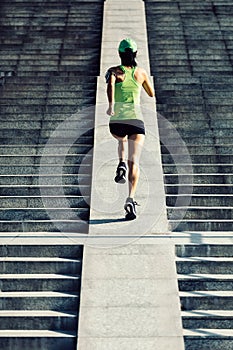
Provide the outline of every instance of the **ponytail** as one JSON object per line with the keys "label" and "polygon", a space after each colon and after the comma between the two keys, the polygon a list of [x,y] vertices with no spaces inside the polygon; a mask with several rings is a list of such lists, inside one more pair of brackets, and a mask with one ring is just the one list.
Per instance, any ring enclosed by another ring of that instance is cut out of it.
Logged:
{"label": "ponytail", "polygon": [[128,48],[124,50],[126,51],[124,52],[119,52],[119,53],[121,60],[121,64],[125,66],[129,66],[133,67],[137,66],[136,57],[137,51],[135,52],[132,51],[132,49]]}

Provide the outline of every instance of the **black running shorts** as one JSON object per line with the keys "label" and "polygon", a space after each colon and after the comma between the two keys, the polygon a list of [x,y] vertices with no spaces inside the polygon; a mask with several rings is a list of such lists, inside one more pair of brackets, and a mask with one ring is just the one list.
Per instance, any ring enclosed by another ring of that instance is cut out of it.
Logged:
{"label": "black running shorts", "polygon": [[142,120],[136,119],[128,119],[130,120],[126,120],[116,121],[117,120],[110,121],[109,126],[110,132],[115,135],[119,137],[131,136],[135,134],[144,134],[145,136],[145,128],[144,123]]}

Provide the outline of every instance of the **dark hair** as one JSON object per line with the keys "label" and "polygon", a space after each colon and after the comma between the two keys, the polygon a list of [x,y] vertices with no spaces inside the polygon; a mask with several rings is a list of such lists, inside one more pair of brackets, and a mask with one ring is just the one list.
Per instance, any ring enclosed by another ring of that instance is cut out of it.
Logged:
{"label": "dark hair", "polygon": [[137,66],[136,57],[137,52],[138,51],[134,52],[129,48],[125,49],[125,52],[119,52],[119,53],[121,60],[122,65],[126,66],[130,66],[133,67]]}

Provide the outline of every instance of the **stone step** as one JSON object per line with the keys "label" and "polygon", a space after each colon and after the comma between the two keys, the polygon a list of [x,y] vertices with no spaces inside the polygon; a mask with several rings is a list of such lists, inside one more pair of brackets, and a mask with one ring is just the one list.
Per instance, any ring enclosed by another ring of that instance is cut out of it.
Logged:
{"label": "stone step", "polygon": [[233,257],[200,257],[196,256],[198,257],[177,257],[176,259],[177,273],[180,274],[231,274],[233,270]]}
{"label": "stone step", "polygon": [[[8,186],[4,185],[0,185],[0,192],[1,196],[24,196],[28,195],[35,196],[40,196],[41,192],[44,196],[55,196],[60,192],[61,194],[61,192],[67,195],[71,195],[86,196],[90,195],[90,186],[88,185],[65,185],[61,183],[63,182],[58,182],[58,184],[52,185],[45,185],[44,183],[40,185],[14,185]],[[61,191],[61,187],[62,185],[62,189]]]}
{"label": "stone step", "polygon": [[48,310],[52,309],[54,311],[62,311],[77,310],[79,301],[79,294],[72,292],[73,293],[53,292],[54,291],[38,292],[21,292],[18,291],[14,292],[1,292],[1,302],[3,310],[36,310],[34,309],[41,310]]}
{"label": "stone step", "polygon": [[200,291],[204,290],[206,291],[210,290],[215,291],[219,290],[232,291],[233,289],[233,277],[230,273],[229,275],[223,274],[195,274],[191,273],[189,274],[178,274],[178,278],[179,290],[182,291],[191,291],[195,289],[195,291]]}
{"label": "stone step", "polygon": [[[19,72],[22,70],[29,71],[33,71],[35,68],[35,71],[49,71],[62,70],[62,67],[70,66],[77,69],[77,71],[80,70],[83,65],[83,61],[90,62],[94,59],[98,60],[98,54],[91,52],[82,55],[80,54],[77,56],[73,53],[68,54],[65,50],[65,54],[59,59],[58,55],[55,59],[50,59],[42,58],[37,60],[32,55],[31,59],[26,59],[20,58],[19,62],[15,61],[9,61],[8,59],[9,64],[13,65],[18,63],[18,67],[17,72]],[[5,60],[0,58],[0,64]],[[40,41],[39,37],[36,41]]]}
{"label": "stone step", "polygon": [[[45,154],[25,155],[0,155],[0,165],[6,165],[10,164],[14,165],[15,164],[25,166],[23,165],[37,164],[41,164],[42,166],[48,164],[54,165],[57,164],[80,164],[84,159],[86,164],[91,164],[92,154],[83,153],[73,154],[68,153],[62,154],[47,154],[43,153]],[[91,150],[93,148],[90,148],[90,152]]]}
{"label": "stone step", "polygon": [[79,245],[60,245],[62,244],[53,245],[48,243],[44,245],[34,245],[30,244],[26,245],[0,245],[0,257],[10,257],[14,258],[18,257],[22,258],[26,257],[30,257],[39,258],[39,257],[46,258],[50,257],[57,258],[57,257],[76,260],[75,259],[81,260],[83,252],[83,246]]}
{"label": "stone step", "polygon": [[233,194],[233,185],[231,184],[167,184],[166,183],[165,188],[167,194],[173,194],[177,193],[181,194],[190,193],[190,189],[192,186],[192,193],[195,194],[224,194],[228,195],[229,194]]}
{"label": "stone step", "polygon": [[77,209],[73,208],[49,208],[47,205],[46,208],[25,208],[21,209],[12,207],[13,208],[6,208],[4,209],[0,208],[0,222],[4,223],[10,221],[35,221],[35,225],[37,221],[60,220],[66,221],[70,219],[71,220],[81,220],[88,221],[89,217],[89,208],[87,204],[86,207]]}
{"label": "stone step", "polygon": [[233,220],[221,219],[217,219],[213,220],[211,219],[207,219],[203,220],[199,219],[188,220],[188,219],[181,221],[180,219],[178,220],[171,220],[169,221],[171,229],[172,230],[176,232],[189,231],[218,231],[222,232],[227,231],[232,231],[233,224]]}
{"label": "stone step", "polygon": [[[225,121],[224,122],[220,119],[214,118],[214,120],[206,120],[208,119],[203,117],[203,118],[199,117],[199,118],[200,119],[196,120],[189,119],[189,115],[183,116],[185,115],[175,116],[173,115],[171,120],[169,117],[170,124],[171,122],[170,126],[178,130],[179,131],[180,129],[185,130],[194,130],[204,128],[206,129],[211,128],[216,128],[221,129],[232,128],[232,118]],[[159,127],[161,131],[160,132],[162,133],[164,128],[166,131],[167,124],[167,120],[160,120],[159,118]],[[192,97],[189,98],[192,99]]]}
{"label": "stone step", "polygon": [[[81,281],[79,275],[57,274],[37,274],[39,273],[33,274],[15,274],[0,274],[1,282],[1,292],[26,291],[59,291],[68,292],[72,290],[76,290],[76,291],[80,290]],[[0,318],[2,314],[0,311]]]}
{"label": "stone step", "polygon": [[[85,76],[85,74],[83,68],[83,64],[78,67],[71,65],[73,66],[68,66],[62,65],[64,66],[59,66],[59,70],[55,69],[57,67],[51,68],[51,67],[46,69],[46,67],[37,66],[33,66],[33,69],[26,66],[22,67],[19,66],[20,69],[17,71],[17,75],[19,78],[24,77],[38,77],[38,78],[42,77],[55,76],[59,74],[61,76],[65,78],[67,75],[75,77],[81,75]],[[91,76],[95,77],[99,75],[99,71],[97,70],[95,66],[89,70],[88,74]],[[5,70],[8,70],[9,67],[5,67]],[[38,46],[36,44],[35,48]],[[4,71],[4,66],[3,69]]]}
{"label": "stone step", "polygon": [[76,332],[69,332],[45,330],[0,330],[0,336],[2,349],[7,350],[17,350],[21,349],[28,350],[34,349],[55,350],[65,350],[63,349],[75,350],[77,341],[76,338]]}
{"label": "stone step", "polygon": [[[36,208],[43,209],[46,202],[46,207],[51,208],[61,208],[64,203],[64,198],[61,196],[29,196],[25,195],[25,196],[14,196],[9,197],[5,196],[0,196],[0,208],[12,208],[16,209],[19,208],[26,208],[28,210]],[[90,196],[66,196],[66,199],[69,204],[69,208],[87,208],[90,202]]]}
{"label": "stone step", "polygon": [[189,154],[194,155],[199,155],[200,158],[203,155],[207,156],[208,155],[214,156],[213,155],[220,157],[220,156],[225,154],[227,155],[231,155],[232,153],[232,144],[226,145],[200,145],[194,145],[186,144],[186,147],[182,146],[176,146],[175,143],[172,147],[172,145],[167,145],[167,147],[163,145],[161,147],[161,151],[162,155],[169,154],[170,152],[171,156],[181,155],[186,155],[188,149]]}
{"label": "stone step", "polygon": [[180,295],[181,305],[183,311],[194,310],[233,310],[233,292],[231,291],[182,291],[178,294]]}
{"label": "stone step", "polygon": [[[0,185],[7,185],[5,186],[12,185],[38,185],[41,178],[40,178],[38,174],[26,175],[27,174],[23,175],[0,175]],[[90,185],[91,181],[91,175],[89,174],[66,174],[62,175],[62,182],[66,185],[72,184],[75,185]],[[53,185],[54,183],[58,183],[59,179],[59,175],[54,175],[50,174],[48,175],[44,175],[43,178],[43,182],[44,184]],[[1,208],[1,203],[0,206]]]}
{"label": "stone step", "polygon": [[166,195],[166,202],[168,206],[175,206],[178,199],[180,203],[186,203],[190,201],[190,205],[193,206],[225,206],[223,207],[228,206],[232,207],[233,205],[233,196],[228,194],[227,196],[223,194],[193,194],[192,192],[192,195],[178,194],[180,195]]}
{"label": "stone step", "polygon": [[80,233],[86,234],[89,228],[88,223],[83,220],[77,218],[68,220],[64,219],[59,220],[50,218],[50,220],[31,220],[15,221],[11,220],[7,221],[0,221],[0,232],[39,232],[54,232],[75,233]]}
{"label": "stone step", "polygon": [[[211,106],[206,107],[211,109],[210,113],[206,112],[204,109],[195,111],[189,113],[182,111],[176,112],[178,111],[173,111],[166,115],[165,116],[167,120],[171,123],[176,122],[182,120],[200,120],[198,121],[208,120],[210,126],[213,126],[218,125],[219,128],[224,128],[224,125],[230,125],[231,128],[232,114],[227,106],[222,107],[221,105],[219,109],[218,108]],[[225,116],[224,123],[221,124],[221,121],[220,116],[223,112]]]}
{"label": "stone step", "polygon": [[201,163],[210,164],[217,164],[215,163],[224,164],[228,164],[232,163],[233,159],[233,155],[229,154],[223,154],[219,155],[213,154],[215,155],[207,154],[209,155],[202,154],[204,155],[199,155],[187,154],[189,155],[181,154],[170,154],[172,155],[167,154],[163,154],[162,156],[162,160],[164,164],[174,163],[174,161],[178,163],[184,162],[185,163],[189,162],[191,160],[195,165],[196,163],[203,164]]}
{"label": "stone step", "polygon": [[[3,151],[0,157],[0,162],[2,166],[6,165],[9,163],[16,165],[21,163],[22,167],[23,166],[31,165],[34,161],[36,167],[39,163],[42,166],[46,166],[46,164],[66,163],[63,165],[66,165],[73,162],[74,166],[81,162],[87,165],[91,164],[92,152],[93,145],[84,145],[86,144],[76,146],[64,145],[62,148],[62,145],[54,145],[51,141],[51,144],[42,144],[37,146],[33,145],[28,146],[18,145],[18,149],[14,154],[14,149],[17,149],[17,146],[2,146]],[[85,158],[85,163],[83,161]]]}
{"label": "stone step", "polygon": [[[1,165],[1,174],[4,175],[20,175],[37,174],[39,173],[47,176],[55,174],[60,174],[61,172],[61,166],[57,164],[47,164],[39,165],[41,164],[21,165],[16,164],[14,165]],[[63,167],[63,175],[68,174],[89,174],[91,173],[92,165],[90,164],[83,164],[84,162],[80,164],[74,164],[70,165],[64,164]]]}
{"label": "stone step", "polygon": [[9,274],[23,274],[28,273],[35,274],[35,273],[39,274],[43,273],[44,274],[52,273],[61,274],[74,274],[81,273],[81,265],[82,263],[80,259],[76,259],[53,257],[34,257],[36,256],[25,257],[21,256],[17,257],[10,257],[6,256],[4,257],[0,257],[0,273]]}
{"label": "stone step", "polygon": [[163,164],[163,169],[165,174],[170,173],[177,174],[177,167],[179,170],[179,174],[195,173],[196,174],[203,173],[207,174],[208,173],[222,173],[224,174],[233,173],[233,166],[230,164],[223,164],[219,163],[215,164],[196,164],[180,163],[176,162],[176,164]]}
{"label": "stone step", "polygon": [[2,94],[0,97],[0,101],[4,104],[10,103],[12,104],[19,104],[19,98],[22,104],[39,104],[44,103],[46,98],[46,103],[51,104],[51,102],[56,101],[60,98],[63,98],[64,103],[68,103],[74,99],[81,99],[85,96],[90,96],[95,94],[95,89],[89,89],[85,90],[85,94],[81,89],[76,91],[65,91],[63,85],[63,91],[59,91],[57,90],[53,91],[49,90],[30,90],[30,86],[26,91],[26,89],[20,90],[15,89],[15,91],[9,90],[4,89]]}
{"label": "stone step", "polygon": [[226,134],[223,138],[223,136],[211,136],[206,135],[205,137],[201,137],[190,135],[186,137],[185,134],[181,138],[178,134],[174,134],[171,136],[163,136],[163,142],[167,147],[179,144],[180,144],[182,139],[185,144],[187,148],[189,145],[194,146],[202,146],[206,145],[211,146],[227,146],[232,144],[232,138],[227,136]]}
{"label": "stone step", "polygon": [[233,174],[227,174],[225,175],[224,173],[210,174],[205,174],[166,174],[164,177],[165,184],[179,184],[177,183],[186,184],[190,184],[191,182],[194,184],[207,184],[205,185],[212,184],[229,184],[233,183]]}
{"label": "stone step", "polygon": [[72,155],[85,154],[92,149],[93,146],[92,143],[78,143],[71,145],[71,146],[63,144],[51,145],[46,145],[46,150],[44,146],[45,145],[40,145],[36,144],[32,145],[0,145],[0,151],[1,157],[4,156],[36,156],[44,154],[46,152],[47,155],[65,155],[67,154]]}
{"label": "stone step", "polygon": [[230,244],[186,244],[184,245],[176,245],[175,247],[176,255],[179,257],[197,257],[195,256],[204,257],[233,257],[233,246]]}
{"label": "stone step", "polygon": [[[28,124],[25,129],[10,128],[2,129],[0,131],[0,139],[4,138],[8,140],[13,139],[9,144],[19,144],[17,143],[26,144],[24,143],[32,144],[37,140],[38,144],[46,141],[47,143],[48,139],[54,140],[54,144],[60,142],[66,143],[66,140],[71,142],[71,140],[75,140],[75,135],[78,139],[77,131],[77,127],[74,129],[63,129],[70,137],[65,136],[61,136],[61,132],[57,132],[56,134],[53,134],[53,131],[55,131],[55,127],[53,128],[47,128],[43,127],[42,129],[38,127],[36,130],[35,125],[30,124],[32,128],[30,130],[30,125]],[[82,127],[80,125],[79,134],[81,136],[90,136],[93,131],[93,127],[92,122],[90,124]],[[58,122],[56,126],[59,126],[60,122]]]}
{"label": "stone step", "polygon": [[194,328],[203,329],[217,329],[228,329],[232,329],[233,317],[233,311],[231,310],[192,310],[190,311],[184,311],[181,313],[182,317],[183,327],[186,329],[196,329]]}
{"label": "stone step", "polygon": [[[217,128],[213,129],[209,128],[204,128],[200,130],[198,129],[194,129],[190,128],[190,129],[177,128],[176,130],[178,133],[180,138],[184,139],[184,142],[187,138],[194,137],[198,137],[199,134],[199,138],[212,137],[222,137],[226,136],[228,137],[232,137],[233,133],[233,128],[231,129],[230,129],[226,127],[221,129]],[[177,137],[176,134],[174,136],[174,129],[165,129],[165,128],[159,130],[160,137],[164,139],[166,137],[167,137],[169,141],[169,137]]]}
{"label": "stone step", "polygon": [[21,86],[23,90],[25,89],[27,90],[31,85],[32,91],[36,91],[37,89],[41,89],[49,90],[53,91],[53,85],[57,91],[60,87],[61,91],[67,88],[69,92],[74,85],[75,92],[79,85],[81,90],[83,84],[88,87],[92,84],[96,84],[97,78],[90,75],[75,77],[77,76],[69,76],[63,77],[58,74],[49,79],[48,77],[24,77],[12,76],[10,80],[8,80],[6,85],[4,86],[4,90],[14,91],[19,89]]}
{"label": "stone step", "polygon": [[[231,105],[223,105],[225,106],[219,105],[205,105],[205,107],[201,104],[198,105],[194,105],[193,104],[191,113],[204,113],[208,115],[210,115],[214,114],[215,118],[222,114],[223,113],[227,113],[228,115],[232,112],[230,106]],[[190,108],[188,104],[184,104],[170,105],[164,103],[162,104],[157,105],[157,109],[160,114],[165,117],[169,118],[169,115],[171,116],[170,118],[172,118],[172,114],[175,113],[181,113],[181,115],[185,114],[186,112],[186,119],[190,109]]]}
{"label": "stone step", "polygon": [[[19,112],[21,109],[22,111],[24,106],[34,106],[34,107],[38,105],[41,106],[46,105],[49,109],[50,105],[51,107],[60,105],[73,106],[82,105],[86,103],[95,103],[95,98],[94,94],[90,91],[89,95],[80,94],[76,97],[72,96],[71,97],[67,96],[64,98],[54,97],[54,98],[49,96],[47,99],[44,97],[38,98],[31,96],[30,96],[26,98],[15,97],[11,98],[3,96],[0,100],[3,107],[5,104],[5,106],[10,105],[12,109],[15,106],[19,106]],[[7,122],[5,124],[7,129],[8,122],[7,124]]]}
{"label": "stone step", "polygon": [[[166,80],[161,79],[157,79],[155,83],[156,86],[158,90],[159,91],[155,93],[157,94],[158,93],[162,95],[166,95],[167,93],[173,95],[174,97],[176,93],[180,93],[184,92],[187,95],[190,91],[191,95],[193,91],[197,91],[199,93],[201,86],[201,81],[192,82],[191,80],[187,83],[171,83],[168,77]],[[159,50],[161,56],[169,57],[173,57],[178,53],[170,51],[172,52],[171,53],[163,52],[163,50]],[[226,91],[231,91],[229,85],[227,84],[223,85],[222,83],[223,90],[225,86]],[[220,86],[215,84],[214,87],[215,87],[214,91],[216,90],[216,86],[218,89],[219,87]],[[211,89],[212,92],[211,86],[212,88],[212,84],[207,86],[209,87],[207,88]],[[203,111],[201,115],[204,115]]]}
{"label": "stone step", "polygon": [[35,330],[52,330],[57,331],[61,329],[65,331],[71,331],[77,327],[77,314],[70,312],[61,312],[50,310],[0,310],[0,330],[32,330],[32,324]]}
{"label": "stone step", "polygon": [[[62,104],[62,100],[58,105],[54,104],[46,105],[47,104],[30,105],[30,112],[33,116],[33,114],[37,114],[38,116],[38,113],[42,115],[45,113],[50,114],[56,114],[60,113],[72,115],[78,112],[78,108],[80,106],[89,110],[91,107],[92,109],[95,104],[95,99],[93,95],[93,98],[89,98],[82,100],[76,101],[76,106],[75,104],[67,105]],[[2,115],[3,114],[17,114],[28,113],[29,110],[27,105],[18,105],[12,106],[8,104],[6,105],[2,105],[0,110]],[[9,138],[11,137],[6,135],[3,137],[7,137]],[[34,138],[31,143],[35,142]],[[77,102],[79,102],[79,105],[78,104]]]}
{"label": "stone step", "polygon": [[[189,219],[196,220],[194,219],[201,220],[206,220],[223,219],[221,220],[227,219],[225,220],[233,219],[233,206],[232,208],[228,207],[168,207],[167,209],[168,219],[177,218],[182,218],[184,221]],[[0,212],[1,214],[1,209]]]}
{"label": "stone step", "polygon": [[[0,144],[5,147],[6,146],[16,146],[20,147],[24,146],[26,147],[30,146],[34,149],[36,147],[44,147],[44,146],[48,141],[48,139],[39,137],[37,138],[38,144],[35,145],[35,140],[29,137],[28,139],[17,137],[19,138],[11,138],[7,137],[3,138],[0,137]],[[67,146],[71,146],[70,147],[81,144],[86,145],[93,144],[93,131],[91,134],[88,130],[87,134],[86,132],[78,137],[78,138],[79,139],[74,142],[73,138],[69,138],[68,136],[56,139],[57,142],[52,144],[52,147],[56,147],[58,148],[64,146],[67,150]],[[49,147],[48,143],[46,147]]]}
{"label": "stone step", "polygon": [[[18,77],[17,81],[15,77],[10,80],[7,83],[4,87],[3,93],[6,97],[8,94],[11,98],[16,92],[19,96],[26,95],[27,97],[27,94],[31,95],[37,92],[42,95],[48,93],[53,94],[57,92],[80,93],[82,92],[82,80],[80,81],[80,85],[75,84],[75,82],[68,82],[63,79],[60,83],[52,80],[46,83],[40,82],[37,85],[35,80],[31,81],[26,81],[25,85]],[[96,84],[95,79],[87,79],[87,83],[85,84],[87,91],[93,91],[94,92],[96,88]],[[14,82],[12,81],[14,78]],[[19,90],[20,87],[20,92]]]}
{"label": "stone step", "polygon": [[231,349],[233,344],[233,331],[228,329],[206,329],[200,328],[202,329],[184,329],[184,333],[185,347],[186,350],[194,350],[199,349],[206,350],[211,349],[215,350],[220,349]]}

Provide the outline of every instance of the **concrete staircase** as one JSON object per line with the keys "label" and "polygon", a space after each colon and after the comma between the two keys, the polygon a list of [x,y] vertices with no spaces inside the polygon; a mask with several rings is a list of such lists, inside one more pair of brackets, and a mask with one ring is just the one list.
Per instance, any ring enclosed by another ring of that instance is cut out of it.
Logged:
{"label": "concrete staircase", "polygon": [[201,349],[232,349],[233,341],[233,264],[233,245],[182,245],[176,246],[177,258],[176,265],[177,263],[178,280],[180,292],[183,325],[184,329],[185,349],[190,349],[194,350]]}
{"label": "concrete staircase", "polygon": [[233,200],[232,173],[233,146],[232,139],[233,127],[232,104],[233,79],[232,54],[232,13],[233,9],[231,1],[168,1],[159,2],[148,0],[146,2],[148,32],[152,74],[154,78],[157,98],[157,105],[167,206],[167,213],[172,231],[190,233],[190,242],[208,232],[222,237],[223,245],[208,245],[200,244],[177,246],[177,269],[179,281],[185,344],[186,349],[200,350],[211,349],[232,349],[233,344],[232,321],[233,311],[232,296],[232,245],[224,245],[224,235],[228,236],[233,230]]}
{"label": "concrete staircase", "polygon": [[[88,233],[90,185],[92,165],[93,127],[97,77],[99,73],[99,61],[101,37],[103,0],[83,1],[66,1],[40,0],[35,2],[16,0],[10,2],[2,0],[0,6],[1,11],[0,96],[0,231],[10,235],[24,233],[29,236],[40,234],[45,236],[57,232]],[[12,246],[12,241],[6,246],[0,246],[1,254],[0,336],[2,350],[76,349],[77,325],[82,254],[82,248],[70,246],[60,247],[50,240],[51,246]],[[53,133],[63,124],[62,135]]]}
{"label": "concrete staircase", "polygon": [[[0,65],[2,73],[1,102],[1,128],[0,132],[1,152],[0,163],[1,167],[0,188],[0,229],[7,232],[30,231],[58,231],[61,227],[63,231],[87,232],[88,227],[85,223],[89,215],[89,206],[91,163],[91,153],[93,138],[93,121],[95,100],[96,78],[99,68],[99,57],[102,17],[102,1],[86,2],[80,5],[78,1],[50,2],[39,1],[34,4],[17,1],[1,4],[3,16],[1,21],[2,51],[0,58]],[[56,178],[61,170],[59,167],[65,157],[62,176],[63,178],[65,193],[69,199],[70,208],[62,208]],[[76,131],[74,127],[74,119],[65,124],[63,136],[57,137],[52,134],[58,126],[76,112]],[[41,160],[45,145],[49,139],[51,144],[45,157]],[[46,201],[47,213],[43,208],[42,197]],[[43,181],[39,182],[38,173],[43,175]],[[11,77],[7,76],[8,72],[12,72]],[[84,111],[89,108],[88,116]],[[79,134],[77,130],[77,122],[79,126]],[[75,218],[71,218],[70,210]],[[75,132],[78,133],[75,141]],[[53,216],[53,222],[49,219]]]}
{"label": "concrete staircase", "polygon": [[164,2],[146,1],[148,31],[152,73],[155,79],[155,87],[157,98],[157,109],[160,115],[159,122],[165,185],[167,201],[167,210],[172,231],[232,231],[233,217],[232,218],[233,198],[232,176],[233,172],[232,163],[233,156],[232,138],[233,128],[232,105],[233,72],[232,61],[232,35],[233,31],[231,23],[232,11],[231,1],[181,1],[177,2],[169,1]]}
{"label": "concrete staircase", "polygon": [[0,269],[1,289],[0,332],[1,348],[5,350],[10,349],[58,349],[62,350],[65,348],[76,349],[79,296],[81,275],[82,255],[82,246],[26,246],[12,246],[0,246]]}

